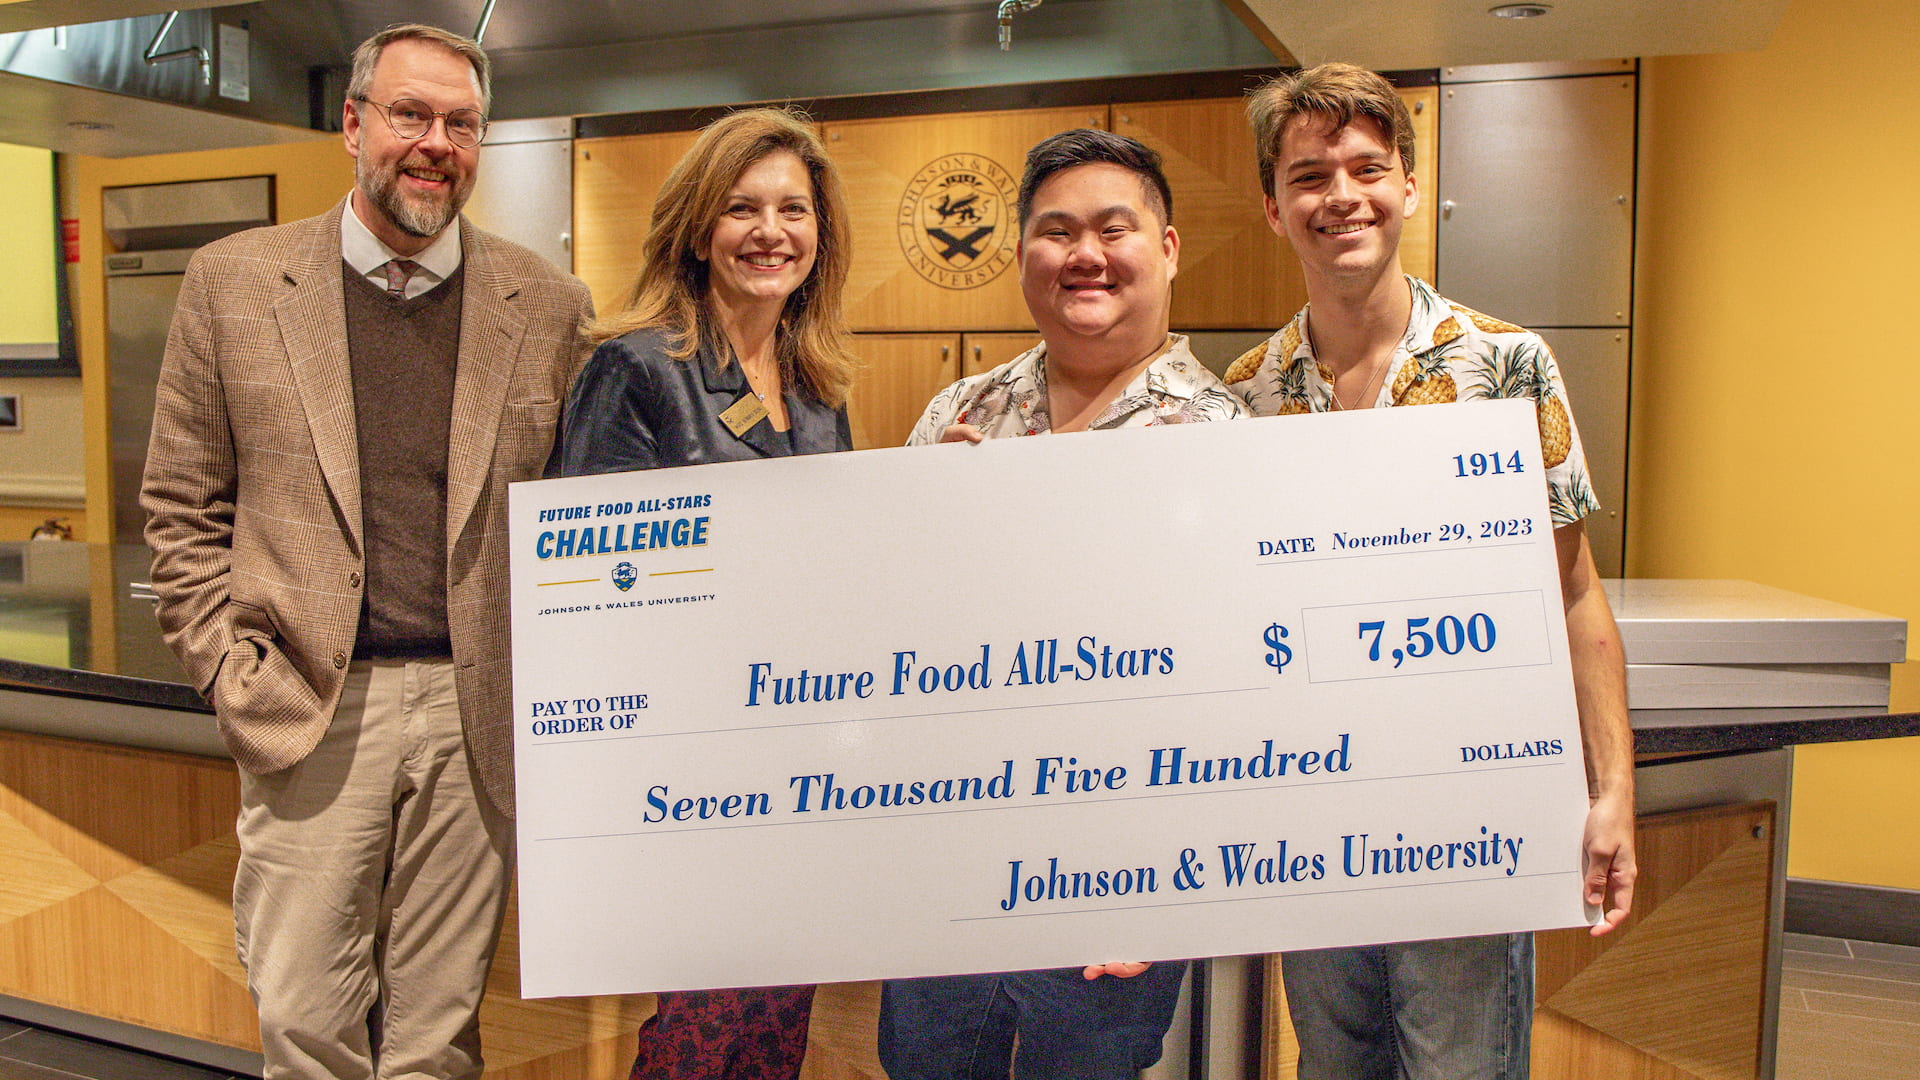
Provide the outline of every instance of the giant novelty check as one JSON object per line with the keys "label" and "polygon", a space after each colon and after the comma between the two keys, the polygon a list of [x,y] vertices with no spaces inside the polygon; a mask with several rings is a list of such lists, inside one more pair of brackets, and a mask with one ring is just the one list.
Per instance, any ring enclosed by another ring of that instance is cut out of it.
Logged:
{"label": "giant novelty check", "polygon": [[830,981],[1242,953],[1579,924],[1585,784],[1538,439],[1529,403],[1509,402],[1162,427],[760,461],[516,484],[510,498],[522,988],[528,997]]}

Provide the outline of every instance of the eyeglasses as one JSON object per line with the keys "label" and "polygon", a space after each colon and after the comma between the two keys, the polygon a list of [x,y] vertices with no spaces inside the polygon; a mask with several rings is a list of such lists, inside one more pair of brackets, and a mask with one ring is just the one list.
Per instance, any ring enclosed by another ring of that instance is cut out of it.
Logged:
{"label": "eyeglasses", "polygon": [[489,121],[477,110],[464,108],[443,112],[434,111],[425,102],[405,97],[386,105],[361,96],[355,101],[374,105],[383,110],[390,128],[397,137],[414,140],[426,137],[436,117],[443,119],[448,140],[463,149],[477,147],[484,139]]}

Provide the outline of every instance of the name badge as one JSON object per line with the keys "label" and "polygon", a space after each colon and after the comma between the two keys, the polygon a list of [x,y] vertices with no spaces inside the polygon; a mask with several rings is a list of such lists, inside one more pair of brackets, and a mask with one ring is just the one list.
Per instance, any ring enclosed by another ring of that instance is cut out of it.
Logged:
{"label": "name badge", "polygon": [[736,437],[740,437],[768,416],[768,411],[762,401],[750,391],[719,415],[720,420]]}

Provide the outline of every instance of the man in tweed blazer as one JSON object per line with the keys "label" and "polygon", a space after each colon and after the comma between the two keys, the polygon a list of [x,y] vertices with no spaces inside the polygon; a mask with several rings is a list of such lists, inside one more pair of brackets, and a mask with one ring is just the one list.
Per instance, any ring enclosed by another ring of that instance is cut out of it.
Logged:
{"label": "man in tweed blazer", "polygon": [[592,313],[584,285],[524,249],[476,229],[458,214],[473,183],[488,102],[488,60],[473,42],[430,27],[387,29],[357,49],[344,120],[345,147],[356,159],[356,187],[338,208],[317,218],[238,234],[204,248],[188,267],[165,352],[142,496],[162,630],[198,687],[214,704],[222,734],[243,772],[234,903],[239,949],[260,1014],[267,1078],[479,1077],[477,1013],[511,875],[513,790],[507,610],[506,484],[539,476],[569,383],[585,356],[577,329]]}

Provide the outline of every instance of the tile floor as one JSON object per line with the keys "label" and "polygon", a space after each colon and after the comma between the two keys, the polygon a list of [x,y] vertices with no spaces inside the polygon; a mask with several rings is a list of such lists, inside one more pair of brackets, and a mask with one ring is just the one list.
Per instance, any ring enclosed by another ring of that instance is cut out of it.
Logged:
{"label": "tile floor", "polygon": [[1913,1080],[1920,1075],[1920,948],[1790,934],[1785,941],[1776,1080]]}
{"label": "tile floor", "polygon": [[[1786,936],[1776,1080],[1913,1080],[1920,1075],[1920,948],[1790,934]],[[0,1019],[0,1080],[237,1080],[232,1075]]]}

